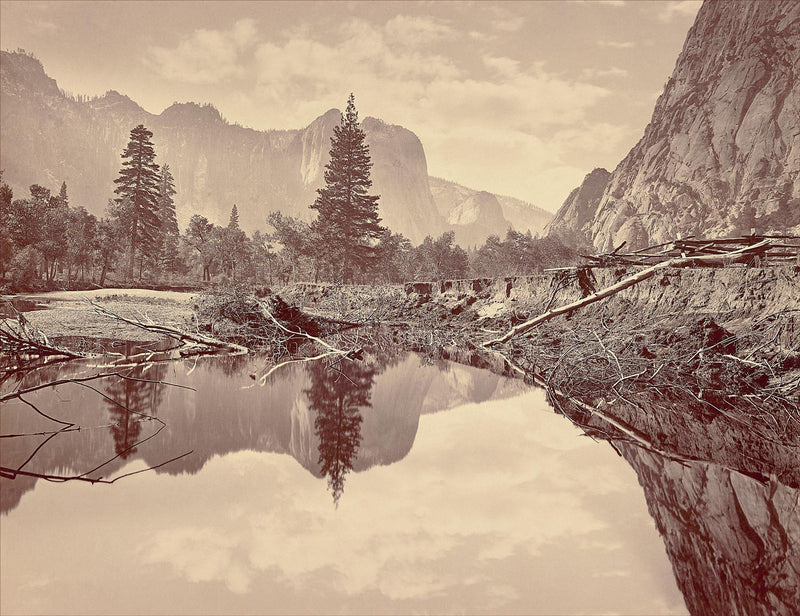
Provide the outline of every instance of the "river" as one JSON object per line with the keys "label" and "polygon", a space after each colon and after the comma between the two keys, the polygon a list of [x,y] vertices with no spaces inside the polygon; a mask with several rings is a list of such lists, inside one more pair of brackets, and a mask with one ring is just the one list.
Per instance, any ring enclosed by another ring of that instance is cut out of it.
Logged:
{"label": "river", "polygon": [[[112,370],[126,375],[44,388],[4,403],[0,419],[2,478],[0,605],[3,614],[192,614],[389,613],[650,614],[723,613],[733,603],[778,613],[797,605],[798,487],[753,477],[711,463],[676,461],[629,443],[598,443],[548,405],[543,391],[481,369],[389,349],[360,362],[307,362],[284,366],[262,381],[266,362],[257,356],[195,358]],[[103,358],[44,366],[3,390],[110,371]],[[119,480],[111,484],[53,480],[78,476]]]}

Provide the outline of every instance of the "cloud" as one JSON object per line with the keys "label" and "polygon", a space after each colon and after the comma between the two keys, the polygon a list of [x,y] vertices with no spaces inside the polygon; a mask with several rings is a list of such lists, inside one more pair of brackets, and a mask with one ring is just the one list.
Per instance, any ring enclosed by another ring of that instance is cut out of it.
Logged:
{"label": "cloud", "polygon": [[699,9],[702,5],[702,0],[682,0],[668,3],[664,7],[658,14],[659,21],[666,23],[671,22],[676,19],[694,19]]}
{"label": "cloud", "polygon": [[427,17],[422,17],[399,15],[386,22],[385,29],[388,39],[409,47],[417,47],[446,40],[452,40],[456,35],[455,30],[443,20]]}
{"label": "cloud", "polygon": [[505,33],[509,33],[519,31],[525,23],[525,17],[513,12],[507,8],[492,4],[488,6],[489,12],[489,18],[488,22],[492,29]]}
{"label": "cloud", "polygon": [[[270,40],[261,39],[252,20],[241,20],[227,30],[198,30],[171,49],[152,48],[148,57],[168,79],[210,84],[247,76],[216,102],[226,116],[257,127],[269,109],[271,128],[301,128],[331,107],[342,108],[350,92],[354,92],[361,117],[376,116],[414,131],[424,144],[430,172],[478,188],[519,196],[547,207],[557,207],[569,190],[568,185],[533,184],[531,168],[540,163],[539,179],[548,182],[556,176],[582,177],[579,163],[560,159],[561,152],[574,152],[571,143],[561,143],[555,133],[567,126],[586,133],[592,131],[588,117],[592,108],[612,93],[597,80],[624,77],[621,68],[587,71],[574,80],[550,71],[543,62],[522,62],[512,54],[486,53],[472,32],[456,31],[446,19],[397,15],[380,24],[351,16],[324,32],[305,26],[295,27]],[[497,20],[511,22],[516,16],[507,8],[487,5],[482,16],[489,29]],[[496,163],[507,166],[498,173]],[[627,47],[633,44],[607,43]]]}
{"label": "cloud", "polygon": [[[465,405],[449,412],[422,417],[414,448],[401,463],[349,475],[348,490],[335,511],[323,484],[286,456],[241,452],[211,459],[203,469],[204,480],[217,488],[219,508],[202,506],[207,495],[202,490],[172,489],[169,496],[196,513],[190,521],[177,517],[160,523],[159,530],[140,542],[137,552],[142,567],[152,569],[163,563],[171,568],[170,586],[179,587],[181,578],[190,582],[220,581],[233,593],[265,591],[275,612],[292,606],[282,602],[312,588],[335,611],[350,611],[347,606],[368,598],[374,606],[392,605],[406,612],[431,600],[455,599],[454,608],[468,605],[475,611],[515,611],[533,601],[569,613],[565,591],[573,587],[568,577],[536,583],[526,572],[550,570],[553,550],[569,552],[569,568],[585,585],[586,595],[614,597],[635,587],[645,608],[659,576],[629,563],[624,554],[638,537],[630,527],[653,529],[640,492],[625,461],[579,437],[580,432],[548,409],[540,390],[508,400]],[[631,498],[634,505],[623,522],[601,506],[605,499]],[[259,489],[240,498],[257,477]],[[608,605],[596,604],[598,612],[612,607],[613,598]],[[181,477],[165,479],[175,488]],[[613,577],[594,576],[612,570]]]}
{"label": "cloud", "polygon": [[616,41],[598,40],[597,45],[601,47],[616,49],[628,49],[633,48],[637,45],[631,41]]}
{"label": "cloud", "polygon": [[590,68],[586,68],[582,70],[581,75],[582,79],[587,80],[603,79],[611,77],[612,78],[623,78],[628,76],[629,74],[627,70],[614,66],[606,69]]}
{"label": "cloud", "polygon": [[240,62],[242,53],[255,42],[257,34],[254,19],[243,19],[238,21],[228,30],[222,31],[218,30],[198,29],[190,36],[179,43],[176,48],[153,46],[146,53],[146,60],[164,77],[171,80],[197,84],[213,83],[245,75],[245,69]]}

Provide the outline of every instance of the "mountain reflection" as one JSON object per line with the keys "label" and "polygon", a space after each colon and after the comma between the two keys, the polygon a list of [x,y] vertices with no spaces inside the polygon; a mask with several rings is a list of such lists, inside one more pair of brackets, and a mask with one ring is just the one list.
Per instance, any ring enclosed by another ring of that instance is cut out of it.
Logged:
{"label": "mountain reflection", "polygon": [[566,403],[561,405],[561,411],[588,434],[610,442],[636,472],[650,512],[664,542],[678,584],[690,613],[705,616],[743,614],[800,615],[800,448],[790,433],[782,439],[726,417],[711,415],[695,400],[662,400],[656,395],[638,397],[636,406],[620,403],[610,411],[616,419],[653,444],[651,448],[631,440],[602,418]]}
{"label": "mountain reflection", "polygon": [[[525,390],[525,385],[483,370],[445,362],[428,364],[415,354],[399,353],[389,356],[367,356],[364,362],[344,361],[329,367],[324,363],[299,363],[283,367],[261,388],[251,376],[264,369],[262,358],[247,356],[160,363],[123,371],[128,379],[109,379],[90,383],[93,388],[70,383],[36,391],[25,398],[51,416],[74,423],[82,429],[50,435],[64,426],[45,420],[20,400],[4,402],[1,434],[25,434],[29,436],[2,439],[0,466],[13,470],[24,464],[27,471],[44,474],[70,469],[79,475],[102,464],[104,478],[120,471],[124,465],[137,459],[146,466],[155,466],[191,450],[192,454],[158,468],[154,473],[198,473],[210,458],[244,450],[289,455],[316,477],[325,477],[337,503],[341,495],[347,474],[397,462],[407,455],[415,440],[421,414],[433,413],[466,403],[510,396]],[[68,362],[27,373],[14,387],[33,387],[55,380],[97,373],[91,362]],[[9,512],[38,479],[18,475],[15,480],[1,478],[0,511]],[[147,420],[145,416],[157,417],[167,428]]]}
{"label": "mountain reflection", "polygon": [[319,363],[312,364],[308,370],[311,380],[311,386],[303,391],[307,398],[310,407],[316,414],[314,425],[318,442],[320,472],[327,478],[334,502],[337,506],[344,487],[345,475],[351,471],[362,440],[361,427],[363,419],[360,409],[371,406],[371,393],[378,367],[358,362],[341,362],[335,366]]}
{"label": "mountain reflection", "polygon": [[[93,390],[72,385],[42,389],[27,399],[45,412],[88,428],[49,436],[35,436],[58,429],[21,402],[9,400],[2,413],[2,433],[30,435],[3,439],[0,455],[3,467],[47,473],[69,468],[80,474],[103,463],[103,476],[112,476],[133,460],[150,467],[190,450],[195,453],[158,469],[154,473],[196,473],[213,457],[244,450],[289,455],[316,477],[325,478],[335,504],[339,504],[348,474],[399,461],[409,453],[416,437],[421,413],[435,413],[460,404],[519,394],[525,385],[473,367],[449,363],[424,364],[418,356],[409,354],[384,361],[294,364],[274,373],[265,387],[258,387],[250,376],[264,368],[258,358],[242,357],[177,364],[160,364],[125,374],[142,380],[113,380]],[[560,410],[588,435],[609,441],[635,471],[689,610],[694,614],[800,614],[800,455],[792,439],[765,438],[763,431],[696,408],[696,401],[653,397],[640,396],[636,404],[606,409],[639,440],[635,441],[600,416],[563,403]],[[0,479],[3,513],[15,508],[25,492],[34,488],[36,478],[19,476],[15,479]],[[28,387],[68,375],[69,364],[39,370],[21,385]],[[157,434],[139,414],[159,417],[168,427]],[[171,388],[154,381],[169,381],[194,390]]]}
{"label": "mountain reflection", "polygon": [[137,451],[136,446],[141,437],[143,416],[155,416],[163,395],[164,387],[159,381],[163,379],[167,369],[165,364],[154,364],[145,372],[145,366],[136,367],[127,374],[125,379],[115,379],[108,382],[105,392],[105,402],[108,408],[111,423],[110,430],[114,440],[115,452],[123,459],[127,459]]}

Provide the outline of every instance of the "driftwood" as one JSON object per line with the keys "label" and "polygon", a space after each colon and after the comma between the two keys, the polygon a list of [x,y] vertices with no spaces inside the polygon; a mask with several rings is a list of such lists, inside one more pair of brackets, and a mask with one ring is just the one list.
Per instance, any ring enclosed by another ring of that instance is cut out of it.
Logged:
{"label": "driftwood", "polygon": [[152,323],[146,323],[137,319],[130,319],[117,314],[94,302],[88,301],[96,313],[128,324],[149,331],[163,335],[176,340],[186,346],[205,347],[213,352],[220,351],[226,351],[232,354],[246,354],[250,351],[246,347],[230,342],[226,342],[201,334],[188,332],[164,325]]}
{"label": "driftwood", "polygon": [[49,356],[62,357],[68,359],[75,359],[85,357],[86,355],[58,346],[50,342],[45,334],[30,325],[22,312],[17,314],[16,319],[11,318],[0,320],[0,347],[4,352],[16,355],[28,355],[40,357]]}
{"label": "driftwood", "polygon": [[765,239],[753,245],[730,252],[724,255],[705,255],[673,258],[649,267],[623,279],[615,284],[594,293],[582,299],[546,312],[514,327],[501,337],[492,339],[483,343],[482,347],[487,347],[508,342],[512,338],[529,331],[537,326],[558,316],[570,313],[575,310],[614,295],[651,277],[661,270],[671,267],[684,267],[694,264],[722,263],[727,264],[745,261],[769,247],[770,241]]}

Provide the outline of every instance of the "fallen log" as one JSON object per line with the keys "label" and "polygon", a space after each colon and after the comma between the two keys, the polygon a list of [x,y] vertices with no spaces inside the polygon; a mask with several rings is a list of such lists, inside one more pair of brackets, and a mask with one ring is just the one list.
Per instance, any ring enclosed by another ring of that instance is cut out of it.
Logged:
{"label": "fallen log", "polygon": [[89,304],[93,307],[96,313],[128,324],[139,328],[166,336],[179,341],[185,345],[203,346],[218,351],[227,351],[233,354],[245,354],[249,352],[248,348],[234,343],[222,341],[202,334],[183,331],[176,328],[154,323],[145,323],[139,320],[131,319],[121,316],[90,300]]}
{"label": "fallen log", "polygon": [[727,264],[745,261],[755,255],[761,254],[770,244],[770,240],[764,240],[751,246],[732,251],[725,255],[710,255],[679,257],[673,258],[654,265],[621,280],[582,299],[546,312],[514,327],[502,336],[482,343],[482,346],[487,348],[497,344],[502,344],[507,342],[512,338],[528,331],[543,323],[561,315],[570,313],[577,309],[596,302],[616,294],[653,276],[659,271],[671,267],[684,267],[694,264],[706,265],[713,263]]}

